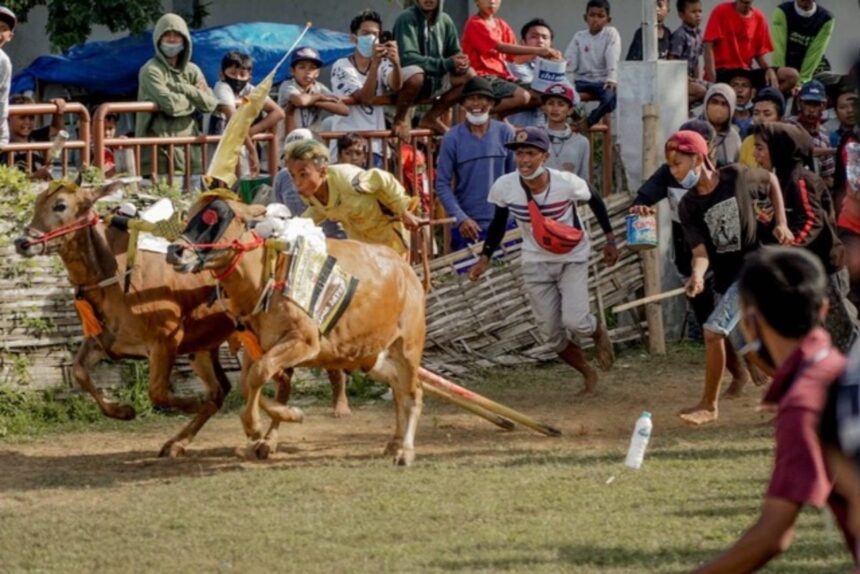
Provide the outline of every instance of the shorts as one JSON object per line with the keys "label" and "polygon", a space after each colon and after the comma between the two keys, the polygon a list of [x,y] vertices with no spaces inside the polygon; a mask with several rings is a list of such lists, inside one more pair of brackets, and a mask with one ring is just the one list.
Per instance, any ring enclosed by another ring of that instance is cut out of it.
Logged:
{"label": "shorts", "polygon": [[730,285],[726,291],[721,297],[715,308],[703,326],[703,329],[722,336],[728,338],[738,325],[741,316],[739,290],[737,281]]}
{"label": "shorts", "polygon": [[495,98],[498,101],[511,97],[520,86],[516,83],[504,79],[497,76],[487,75],[482,77],[488,81],[492,89]]}
{"label": "shorts", "polygon": [[[432,90],[432,82],[430,77],[425,74],[424,84],[419,94],[418,99],[434,99],[451,90],[452,86],[449,74],[446,74],[442,80],[441,86],[434,92]],[[424,75],[424,70],[419,66],[415,65],[412,65],[401,68],[401,77],[403,82],[420,73]]]}
{"label": "shorts", "polygon": [[590,311],[588,285],[588,263],[522,261],[522,275],[539,331],[546,344],[556,352],[562,352],[570,341],[568,331],[578,338],[592,336],[597,328],[597,319]]}

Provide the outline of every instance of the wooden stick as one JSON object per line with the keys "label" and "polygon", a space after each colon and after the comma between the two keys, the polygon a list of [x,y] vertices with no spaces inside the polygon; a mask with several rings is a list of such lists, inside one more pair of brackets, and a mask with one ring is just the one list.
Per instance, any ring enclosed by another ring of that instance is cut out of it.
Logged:
{"label": "wooden stick", "polygon": [[447,401],[483,418],[507,431],[514,430],[515,426],[514,422],[507,418],[489,411],[479,406],[457,396],[453,395],[442,389],[428,384],[422,384],[425,392],[439,399]]}
{"label": "wooden stick", "polygon": [[[644,104],[642,112],[643,142],[642,153],[642,174],[652,174],[658,168],[658,149],[657,134],[659,129],[657,105],[652,104]],[[646,308],[646,316],[648,323],[648,345],[650,354],[666,355],[666,350],[662,309],[660,305],[652,304]],[[643,265],[645,284],[644,290],[646,297],[658,294],[661,289],[662,277],[659,253],[657,248],[640,252]],[[658,226],[660,221],[659,212],[661,207],[657,206],[657,216]]]}
{"label": "wooden stick", "polygon": [[612,313],[617,314],[629,309],[656,302],[683,294],[687,291],[685,287],[680,287],[669,291],[644,297],[612,308]]}
{"label": "wooden stick", "polygon": [[419,368],[419,378],[424,384],[444,389],[452,394],[476,404],[485,409],[497,414],[501,415],[547,436],[558,436],[562,434],[559,429],[539,422],[528,416],[515,410],[500,404],[474,392],[453,383],[438,375],[423,368]]}

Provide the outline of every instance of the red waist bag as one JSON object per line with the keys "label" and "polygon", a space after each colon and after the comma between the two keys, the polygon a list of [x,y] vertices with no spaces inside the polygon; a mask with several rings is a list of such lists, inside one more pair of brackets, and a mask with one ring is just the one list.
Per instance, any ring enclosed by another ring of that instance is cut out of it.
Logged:
{"label": "red waist bag", "polygon": [[[530,192],[523,186],[528,197],[528,207],[531,223],[534,238],[541,247],[554,254],[567,254],[580,243],[584,235],[581,229],[564,224],[550,218],[546,218],[541,212],[539,207]],[[575,207],[574,209],[574,218],[576,219]]]}

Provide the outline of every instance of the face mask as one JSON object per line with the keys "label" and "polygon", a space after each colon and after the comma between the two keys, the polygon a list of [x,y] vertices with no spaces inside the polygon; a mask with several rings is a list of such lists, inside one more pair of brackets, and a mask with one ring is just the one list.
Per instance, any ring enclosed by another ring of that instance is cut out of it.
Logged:
{"label": "face mask", "polygon": [[480,126],[485,124],[489,121],[490,117],[489,112],[484,112],[479,114],[475,114],[470,112],[466,112],[466,118],[469,123],[476,126]]}
{"label": "face mask", "polygon": [[232,91],[237,95],[241,93],[243,89],[247,86],[249,80],[241,80],[225,76],[224,81],[228,85],[229,85]]}
{"label": "face mask", "polygon": [[531,175],[525,176],[527,175],[520,174],[521,178],[527,181],[531,181],[536,179],[542,175],[546,172],[546,168],[541,164]]}
{"label": "face mask", "polygon": [[163,41],[159,45],[160,50],[165,57],[171,58],[177,56],[184,48],[184,42],[174,43]]}
{"label": "face mask", "polygon": [[812,8],[808,10],[802,9],[795,1],[794,6],[795,10],[799,16],[803,17],[807,17],[807,18],[812,16],[816,13],[817,9],[817,5],[813,4]]}
{"label": "face mask", "polygon": [[700,179],[701,174],[701,170],[697,171],[696,172],[695,168],[689,171],[680,183],[683,188],[688,190],[694,188],[698,183]]}
{"label": "face mask", "polygon": [[551,139],[566,139],[572,136],[572,129],[568,126],[561,130],[555,130],[547,128],[546,130]]}
{"label": "face mask", "polygon": [[736,107],[736,111],[740,111],[744,112],[751,111],[753,108],[754,104],[750,101],[745,104],[738,104]]}
{"label": "face mask", "polygon": [[373,54],[373,49],[377,39],[375,35],[369,34],[370,35],[359,36],[357,39],[357,50],[362,57],[367,58],[371,58]]}

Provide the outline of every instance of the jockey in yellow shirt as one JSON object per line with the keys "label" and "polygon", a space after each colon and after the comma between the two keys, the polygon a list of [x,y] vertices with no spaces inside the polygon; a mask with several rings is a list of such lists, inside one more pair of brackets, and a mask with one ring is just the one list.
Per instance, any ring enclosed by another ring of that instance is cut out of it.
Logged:
{"label": "jockey in yellow shirt", "polygon": [[416,230],[421,224],[421,220],[410,211],[417,206],[418,199],[407,196],[403,187],[393,174],[379,169],[365,170],[350,164],[339,164],[329,165],[329,149],[316,140],[301,140],[289,145],[285,151],[286,165],[298,193],[308,207],[301,215],[319,224],[326,220],[340,222],[348,238],[368,243],[386,245],[403,255],[409,252],[409,230]]}

